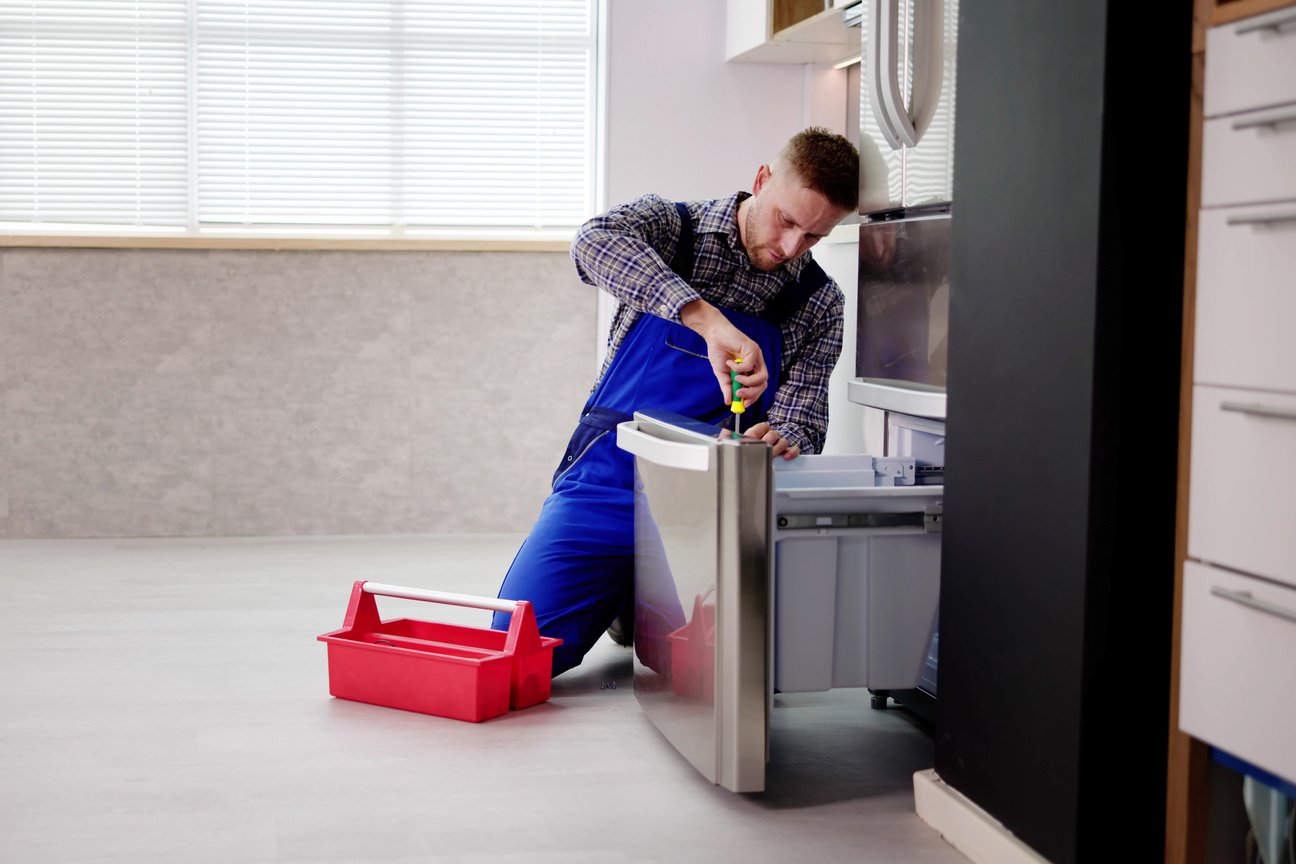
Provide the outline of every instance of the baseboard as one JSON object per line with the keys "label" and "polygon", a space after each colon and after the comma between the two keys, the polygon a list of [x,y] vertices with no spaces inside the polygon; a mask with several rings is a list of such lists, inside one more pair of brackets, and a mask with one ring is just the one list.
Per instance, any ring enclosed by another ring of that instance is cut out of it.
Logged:
{"label": "baseboard", "polygon": [[1046,860],[1011,834],[996,820],[959,792],[943,782],[933,770],[924,770],[914,774],[915,807],[920,818],[941,834],[944,839],[975,864],[1049,864]]}

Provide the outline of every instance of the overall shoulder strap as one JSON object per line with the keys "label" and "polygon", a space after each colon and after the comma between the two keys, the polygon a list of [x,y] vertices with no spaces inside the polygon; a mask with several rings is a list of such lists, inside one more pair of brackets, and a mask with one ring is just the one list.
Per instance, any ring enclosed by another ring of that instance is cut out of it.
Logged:
{"label": "overall shoulder strap", "polygon": [[687,206],[684,202],[676,202],[675,205],[681,220],[681,229],[675,253],[670,262],[670,266],[674,272],[687,282],[691,281],[694,261],[694,234],[691,215]]}
{"label": "overall shoulder strap", "polygon": [[813,295],[829,281],[829,277],[812,258],[804,267],[798,281],[785,286],[770,302],[761,313],[760,318],[780,326],[798,312]]}

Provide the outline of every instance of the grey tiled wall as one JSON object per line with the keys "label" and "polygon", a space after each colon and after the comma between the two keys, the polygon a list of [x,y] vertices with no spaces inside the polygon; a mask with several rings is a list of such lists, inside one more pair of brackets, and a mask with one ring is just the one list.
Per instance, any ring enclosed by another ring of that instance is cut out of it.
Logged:
{"label": "grey tiled wall", "polygon": [[526,531],[533,520],[595,371],[596,290],[580,283],[566,253],[324,252],[109,250],[18,249],[0,253],[0,537],[188,536]]}

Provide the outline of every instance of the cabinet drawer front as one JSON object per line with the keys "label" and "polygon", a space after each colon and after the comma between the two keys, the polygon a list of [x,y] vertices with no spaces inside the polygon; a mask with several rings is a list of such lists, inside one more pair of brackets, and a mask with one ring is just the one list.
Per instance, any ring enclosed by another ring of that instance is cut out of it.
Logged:
{"label": "cabinet drawer front", "polygon": [[1296,201],[1296,102],[1276,108],[1207,120],[1203,126],[1202,207],[1265,202]]}
{"label": "cabinet drawer front", "polygon": [[1209,29],[1207,33],[1205,81],[1203,108],[1206,118],[1296,101],[1296,27],[1292,27],[1296,14],[1296,8],[1288,8]]}
{"label": "cabinet drawer front", "polygon": [[1296,780],[1296,737],[1293,733],[1296,702],[1296,622],[1283,615],[1296,616],[1296,590],[1189,561],[1184,564],[1180,681],[1179,726],[1184,731],[1290,781]]}
{"label": "cabinet drawer front", "polygon": [[1194,387],[1189,501],[1188,556],[1296,586],[1296,495],[1291,494],[1296,485],[1296,395],[1199,386]]}
{"label": "cabinet drawer front", "polygon": [[[1193,381],[1197,383],[1296,392],[1296,334],[1292,333],[1296,315],[1296,200],[1289,204],[1204,210],[1200,212]],[[1250,222],[1246,219],[1289,216],[1286,220]]]}

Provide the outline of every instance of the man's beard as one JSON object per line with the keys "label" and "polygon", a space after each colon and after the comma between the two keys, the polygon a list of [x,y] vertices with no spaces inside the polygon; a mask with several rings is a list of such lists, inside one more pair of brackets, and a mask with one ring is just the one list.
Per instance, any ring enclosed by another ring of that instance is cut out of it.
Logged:
{"label": "man's beard", "polygon": [[777,268],[782,262],[774,258],[772,254],[763,263],[757,256],[762,250],[757,240],[758,230],[756,224],[756,218],[759,211],[760,205],[756,199],[752,199],[751,205],[748,210],[745,228],[745,236],[752,245],[746,249],[750,263],[756,269],[767,272]]}

